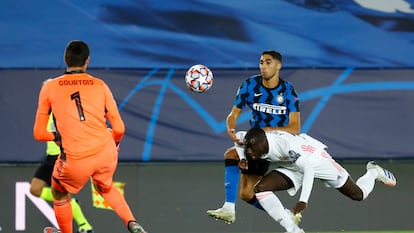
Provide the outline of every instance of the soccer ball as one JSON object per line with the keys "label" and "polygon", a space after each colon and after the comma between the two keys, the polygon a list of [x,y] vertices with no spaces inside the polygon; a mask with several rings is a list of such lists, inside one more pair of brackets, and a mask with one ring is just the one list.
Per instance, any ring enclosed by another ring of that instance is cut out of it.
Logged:
{"label": "soccer ball", "polygon": [[210,89],[213,84],[213,74],[211,70],[206,66],[204,65],[198,64],[189,68],[186,73],[185,77],[185,81],[188,88],[192,91],[200,93],[204,92]]}

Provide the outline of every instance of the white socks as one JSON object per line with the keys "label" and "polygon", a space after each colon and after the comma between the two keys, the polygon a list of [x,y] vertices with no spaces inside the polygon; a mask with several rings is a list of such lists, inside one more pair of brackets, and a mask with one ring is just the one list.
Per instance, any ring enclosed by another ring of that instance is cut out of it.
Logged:
{"label": "white socks", "polygon": [[376,179],[378,175],[378,171],[377,173],[376,169],[368,169],[367,172],[356,181],[357,186],[362,190],[363,194],[363,199],[366,199],[368,196],[372,191],[374,187]]}
{"label": "white socks", "polygon": [[262,192],[256,193],[256,197],[262,206],[270,216],[289,232],[299,232],[300,228],[294,223],[291,217],[285,210],[285,209],[282,204],[278,198],[274,193],[270,191],[265,191],[267,192]]}
{"label": "white socks", "polygon": [[235,213],[235,203],[227,202],[225,202],[222,207],[223,208],[224,208],[234,213]]}

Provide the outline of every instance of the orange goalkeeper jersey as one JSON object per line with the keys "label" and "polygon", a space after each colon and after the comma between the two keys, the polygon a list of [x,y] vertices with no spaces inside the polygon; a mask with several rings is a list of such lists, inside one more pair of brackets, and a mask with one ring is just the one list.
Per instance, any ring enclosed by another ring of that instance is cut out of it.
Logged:
{"label": "orange goalkeeper jersey", "polygon": [[[112,140],[119,144],[124,134],[125,127],[116,105],[112,93],[103,80],[93,77],[86,73],[71,73],[46,81],[42,87],[39,96],[34,128],[34,139],[41,141],[50,141],[54,139],[54,134],[47,130],[47,125],[50,112],[54,113],[56,128],[61,137],[61,145],[65,154],[75,159],[94,154],[100,150],[108,141]],[[112,130],[108,130],[107,119],[109,122]]]}

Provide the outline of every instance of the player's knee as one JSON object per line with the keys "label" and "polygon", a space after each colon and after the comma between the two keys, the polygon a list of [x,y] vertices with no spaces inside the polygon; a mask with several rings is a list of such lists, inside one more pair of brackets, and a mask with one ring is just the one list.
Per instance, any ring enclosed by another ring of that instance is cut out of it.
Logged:
{"label": "player's knee", "polygon": [[361,188],[353,182],[353,181],[349,176],[345,184],[340,188],[339,187],[339,191],[352,200],[357,201],[362,201],[364,198],[364,194]]}
{"label": "player's knee", "polygon": [[35,196],[38,197],[40,197],[41,196],[42,188],[39,188],[34,186],[30,186],[30,193]]}
{"label": "player's knee", "polygon": [[52,188],[52,194],[55,200],[60,200],[67,199],[69,194],[68,192],[63,192],[58,190],[54,188]]}
{"label": "player's knee", "polygon": [[240,192],[239,195],[240,199],[247,202],[251,200],[254,196],[254,193],[252,192]]}
{"label": "player's knee", "polygon": [[268,191],[273,191],[269,189],[264,183],[260,182],[258,182],[254,187],[254,189],[253,187],[255,193],[263,192]]}
{"label": "player's knee", "polygon": [[240,187],[239,190],[239,196],[241,200],[246,201],[246,202],[251,200],[255,195],[255,192],[254,194],[252,187],[251,189],[251,185],[250,188],[246,188]]}
{"label": "player's knee", "polygon": [[100,185],[94,184],[95,189],[99,192],[97,193],[103,194],[108,193],[110,191],[111,187],[111,186],[108,187]]}
{"label": "player's knee", "polygon": [[234,147],[230,147],[232,148],[228,148],[224,154],[224,159],[227,160],[239,160],[239,158],[237,154],[237,152]]}
{"label": "player's knee", "polygon": [[235,149],[233,147],[228,149],[227,150],[224,154],[224,157],[225,167],[230,166],[238,166],[239,162],[239,158]]}

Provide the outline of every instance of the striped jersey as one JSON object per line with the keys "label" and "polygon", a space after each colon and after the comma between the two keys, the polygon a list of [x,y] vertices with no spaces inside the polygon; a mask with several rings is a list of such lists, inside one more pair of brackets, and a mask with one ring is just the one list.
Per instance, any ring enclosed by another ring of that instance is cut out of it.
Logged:
{"label": "striped jersey", "polygon": [[252,111],[252,117],[250,120],[250,127],[278,127],[287,126],[289,123],[289,112],[299,112],[299,99],[292,84],[286,81],[280,79],[278,86],[270,89],[263,86],[262,81],[262,75],[254,75],[244,81],[239,88],[233,105],[243,110],[247,105]]}

